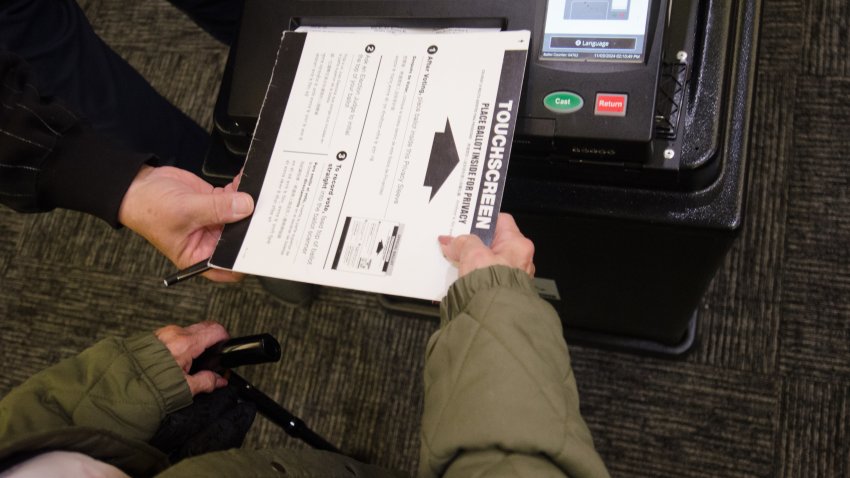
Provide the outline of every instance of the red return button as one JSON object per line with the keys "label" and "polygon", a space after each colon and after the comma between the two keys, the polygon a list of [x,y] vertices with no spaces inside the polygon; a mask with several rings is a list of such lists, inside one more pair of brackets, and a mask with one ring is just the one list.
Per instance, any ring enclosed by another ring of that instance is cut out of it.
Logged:
{"label": "red return button", "polygon": [[596,98],[594,114],[604,116],[615,116],[624,117],[626,114],[628,95],[624,94],[597,93]]}

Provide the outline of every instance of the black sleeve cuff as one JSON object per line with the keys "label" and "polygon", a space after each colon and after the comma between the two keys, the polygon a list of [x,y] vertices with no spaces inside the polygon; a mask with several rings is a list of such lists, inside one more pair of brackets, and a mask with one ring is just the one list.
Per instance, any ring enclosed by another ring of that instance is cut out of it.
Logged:
{"label": "black sleeve cuff", "polygon": [[123,149],[99,135],[86,124],[78,123],[58,137],[37,186],[41,205],[44,209],[65,208],[91,214],[104,220],[114,227],[120,227],[118,212],[125,193],[143,164],[155,158],[151,154],[131,152]]}

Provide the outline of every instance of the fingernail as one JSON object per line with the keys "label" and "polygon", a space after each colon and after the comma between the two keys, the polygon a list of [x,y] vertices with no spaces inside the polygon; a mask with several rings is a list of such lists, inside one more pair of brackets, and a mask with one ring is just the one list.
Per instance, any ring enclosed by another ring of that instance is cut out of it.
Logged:
{"label": "fingernail", "polygon": [[448,245],[452,240],[452,236],[444,235],[440,235],[439,237],[438,235],[438,240],[441,245]]}
{"label": "fingernail", "polygon": [[250,196],[244,193],[240,193],[233,196],[232,205],[233,213],[236,215],[246,215],[252,212],[253,206],[253,202]]}

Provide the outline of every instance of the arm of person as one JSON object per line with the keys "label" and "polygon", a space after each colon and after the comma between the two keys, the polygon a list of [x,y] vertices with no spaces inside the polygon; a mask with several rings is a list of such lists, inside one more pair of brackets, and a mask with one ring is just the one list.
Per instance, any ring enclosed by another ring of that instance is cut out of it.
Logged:
{"label": "arm of person", "polygon": [[101,137],[81,118],[56,99],[41,96],[35,85],[34,74],[25,62],[10,52],[0,50],[0,202],[20,212],[41,212],[59,208],[71,209],[91,214],[117,226],[117,216],[122,197],[142,165],[151,159],[152,155],[129,152]]}
{"label": "arm of person", "polygon": [[533,245],[520,233],[511,217],[504,214],[499,217],[496,235],[491,248],[485,247],[477,237],[439,238],[446,258],[458,264],[461,277],[450,289],[441,306],[441,326],[427,344],[425,371],[425,405],[421,434],[420,476],[479,476],[484,470],[496,476],[541,476],[608,477],[604,464],[595,450],[590,432],[580,414],[578,393],[560,321],[555,310],[538,296],[530,277],[533,272]]}
{"label": "arm of person", "polygon": [[102,429],[130,439],[146,441],[153,436],[165,415],[191,404],[194,394],[211,391],[227,384],[223,378],[209,371],[188,375],[192,359],[199,355],[209,346],[227,338],[227,333],[221,325],[209,321],[184,328],[170,326],[126,339],[105,339],[78,355],[65,360],[35,375],[13,390],[0,401],[0,443],[7,443],[27,434],[75,426]]}
{"label": "arm of person", "polygon": [[[11,53],[0,50],[0,202],[20,212],[41,212],[62,208],[79,211],[99,217],[114,227],[125,225],[149,241],[181,270],[210,256],[215,247],[223,225],[243,219],[253,212],[253,201],[250,195],[236,191],[238,180],[223,188],[216,188],[189,172],[169,167],[153,168],[145,164],[155,158],[149,154],[132,152],[118,146],[92,129],[89,124],[57,100],[41,96],[35,86],[32,72],[26,63]],[[209,271],[204,276],[217,281],[239,280],[240,275],[223,271]]]}

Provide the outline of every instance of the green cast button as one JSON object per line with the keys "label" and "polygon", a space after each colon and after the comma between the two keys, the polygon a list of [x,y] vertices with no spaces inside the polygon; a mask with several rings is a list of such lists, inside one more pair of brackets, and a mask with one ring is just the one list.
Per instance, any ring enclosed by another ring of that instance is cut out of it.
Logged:
{"label": "green cast button", "polygon": [[579,110],[583,107],[583,101],[582,97],[575,93],[567,91],[559,91],[548,94],[544,97],[543,102],[544,106],[549,110],[555,113],[566,114],[575,112]]}

